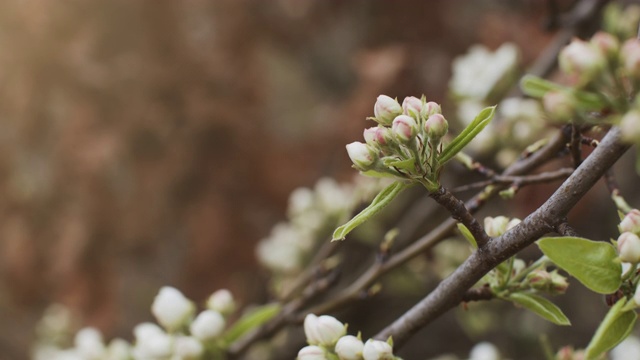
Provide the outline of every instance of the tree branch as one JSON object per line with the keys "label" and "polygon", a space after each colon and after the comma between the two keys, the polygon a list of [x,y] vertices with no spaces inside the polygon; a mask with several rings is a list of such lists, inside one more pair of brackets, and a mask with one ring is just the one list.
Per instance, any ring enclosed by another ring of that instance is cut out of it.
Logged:
{"label": "tree branch", "polygon": [[491,239],[480,224],[473,216],[465,206],[465,204],[446,189],[444,187],[440,187],[437,192],[433,192],[428,195],[450,212],[452,218],[462,223],[471,233],[475,239],[477,244],[480,248],[484,247]]}
{"label": "tree branch", "polygon": [[488,272],[503,261],[514,255],[547,233],[554,230],[555,225],[562,221],[574,206],[620,157],[630,146],[619,144],[620,132],[619,128],[612,128],[594,151],[540,208],[523,220],[520,224],[503,235],[489,242],[485,248],[481,248],[472,254],[453,274],[441,282],[429,295],[376,335],[376,339],[386,339],[392,335],[395,345],[399,346],[408,340],[410,336],[442,314],[460,303],[469,289]]}

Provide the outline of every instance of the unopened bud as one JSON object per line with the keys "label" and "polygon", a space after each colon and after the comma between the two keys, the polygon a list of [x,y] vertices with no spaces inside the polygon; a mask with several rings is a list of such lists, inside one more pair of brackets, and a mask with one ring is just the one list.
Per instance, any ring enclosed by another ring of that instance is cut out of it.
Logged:
{"label": "unopened bud", "polygon": [[500,236],[507,230],[507,226],[509,222],[509,218],[502,216],[496,217],[486,217],[484,220],[484,225],[486,233],[491,237],[496,237]]}
{"label": "unopened bud", "polygon": [[373,127],[365,129],[363,135],[366,143],[371,146],[379,146],[377,145],[383,146],[387,144],[392,137],[390,129],[382,126],[376,126],[378,127]]}
{"label": "unopened bud", "polygon": [[416,120],[409,116],[405,115],[398,115],[393,121],[392,126],[392,130],[396,136],[400,141],[407,142],[415,137],[417,128],[417,124]]}
{"label": "unopened bud", "polygon": [[631,110],[624,115],[621,120],[619,126],[621,130],[622,138],[623,140],[631,143],[640,142],[640,111],[635,110]]}
{"label": "unopened bud", "polygon": [[640,238],[636,234],[629,232],[623,232],[618,238],[617,243],[617,247],[620,259],[624,262],[635,263],[640,263]]}
{"label": "unopened bud", "polygon": [[616,57],[620,48],[620,43],[616,37],[606,32],[600,31],[591,37],[590,43],[601,52],[601,54],[607,58],[611,58]]}
{"label": "unopened bud", "polygon": [[417,120],[421,117],[423,109],[423,104],[421,99],[411,96],[404,98],[402,105],[403,110],[403,114],[410,116]]}
{"label": "unopened bud", "polygon": [[442,111],[440,105],[435,102],[427,102],[424,107],[423,110],[425,112],[425,116],[428,117],[434,114],[438,114],[442,113]]}
{"label": "unopened bud", "polygon": [[440,139],[446,135],[448,131],[448,123],[442,114],[436,113],[437,114],[430,115],[424,125],[425,131],[428,137],[436,141]]}
{"label": "unopened bud", "polygon": [[204,352],[204,347],[202,343],[197,339],[193,337],[189,336],[179,336],[175,339],[174,348],[174,359],[194,360],[201,359],[201,357]]}
{"label": "unopened bud", "polygon": [[364,360],[389,360],[394,359],[392,346],[386,342],[378,340],[369,339],[364,345],[363,350],[363,356]]}
{"label": "unopened bud", "polygon": [[576,102],[572,95],[563,91],[549,91],[544,95],[542,100],[545,111],[550,115],[551,119],[560,122],[566,122],[571,120],[575,114]]}
{"label": "unopened bud", "polygon": [[104,355],[105,349],[102,334],[96,328],[90,327],[86,327],[77,332],[74,341],[77,353],[84,359],[100,359]]}
{"label": "unopened bud", "polygon": [[640,210],[636,209],[632,209],[629,213],[626,214],[619,225],[619,229],[621,233],[625,232],[640,233]]}
{"label": "unopened bud", "polygon": [[527,274],[526,279],[532,288],[542,290],[547,289],[549,284],[551,283],[551,274],[543,269],[536,269]]}
{"label": "unopened bud", "polygon": [[345,326],[339,321],[333,317],[327,315],[323,315],[319,317],[313,314],[309,314],[305,317],[304,324],[304,329],[308,343],[312,345],[333,346],[346,332]]}
{"label": "unopened bud", "polygon": [[382,125],[389,126],[392,122],[396,116],[402,114],[403,110],[401,105],[394,99],[388,96],[384,95],[380,95],[377,99],[374,108],[375,121]]}
{"label": "unopened bud", "polygon": [[358,338],[352,335],[347,335],[340,338],[336,344],[335,351],[338,356],[341,360],[358,360],[362,359],[362,355],[364,346],[363,342]]}
{"label": "unopened bud", "polygon": [[620,52],[622,64],[627,74],[633,78],[640,79],[640,40],[634,38],[628,40],[624,43]]}
{"label": "unopened bud", "polygon": [[218,312],[224,315],[228,315],[234,311],[236,306],[232,293],[226,289],[221,289],[214,292],[208,299],[206,303],[207,308]]}
{"label": "unopened bud", "polygon": [[471,350],[469,356],[469,360],[499,360],[501,357],[499,352],[495,345],[491,343],[484,341],[486,342],[481,342],[475,345]]}
{"label": "unopened bud", "polygon": [[346,146],[347,151],[350,158],[353,163],[357,169],[362,171],[366,171],[370,165],[374,163],[375,159],[375,153],[370,147],[363,143],[359,142],[354,142],[347,145]]}
{"label": "unopened bud", "polygon": [[509,230],[510,230],[515,227],[521,223],[521,220],[517,218],[512,218],[508,223],[505,232]]}
{"label": "unopened bud", "polygon": [[579,39],[575,39],[561,51],[558,59],[560,69],[567,74],[576,77],[580,85],[583,85],[594,79],[597,74],[605,67],[605,59],[597,48],[589,43]]}
{"label": "unopened bud", "polygon": [[307,346],[301,349],[298,353],[297,360],[326,360],[328,359],[325,354],[324,350],[318,346],[312,346]]}
{"label": "unopened bud", "polygon": [[172,287],[167,286],[160,289],[158,294],[153,301],[151,311],[161,325],[170,332],[177,330],[184,325],[192,316],[195,310],[195,305],[178,290]]}
{"label": "unopened bud", "polygon": [[211,340],[218,337],[223,332],[225,325],[225,319],[219,312],[212,310],[205,310],[200,313],[191,324],[190,327],[191,334],[202,341]]}
{"label": "unopened bud", "polygon": [[635,293],[634,294],[634,301],[636,304],[636,305],[640,306],[640,284],[639,284],[636,289]]}
{"label": "unopened bud", "polygon": [[552,294],[562,294],[565,292],[569,285],[567,279],[556,270],[555,270],[551,272],[551,288],[550,290]]}

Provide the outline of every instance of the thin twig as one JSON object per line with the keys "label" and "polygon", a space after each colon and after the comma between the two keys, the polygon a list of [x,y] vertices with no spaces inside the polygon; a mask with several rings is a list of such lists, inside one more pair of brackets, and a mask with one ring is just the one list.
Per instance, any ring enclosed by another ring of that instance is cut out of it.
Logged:
{"label": "thin twig", "polygon": [[451,190],[452,193],[465,191],[482,188],[490,185],[501,184],[509,185],[517,183],[519,187],[535,184],[550,182],[566,178],[575,170],[571,168],[562,168],[557,170],[545,172],[539,174],[518,176],[514,176],[498,175],[489,180],[476,182],[474,183],[457,187]]}
{"label": "thin twig", "polygon": [[462,223],[471,233],[475,239],[477,244],[480,248],[484,247],[491,239],[480,224],[473,216],[465,206],[463,202],[456,197],[444,187],[440,187],[437,192],[430,193],[430,197],[432,198],[442,206],[450,213],[452,218]]}

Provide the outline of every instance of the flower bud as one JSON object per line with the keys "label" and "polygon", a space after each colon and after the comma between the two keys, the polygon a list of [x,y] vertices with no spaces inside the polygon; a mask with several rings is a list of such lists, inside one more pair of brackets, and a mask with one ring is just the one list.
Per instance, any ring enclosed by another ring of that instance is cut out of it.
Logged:
{"label": "flower bud", "polygon": [[492,344],[488,342],[480,342],[473,347],[470,352],[469,356],[469,360],[500,360],[501,356],[497,348]]}
{"label": "flower bud", "polygon": [[572,95],[563,91],[549,91],[542,97],[543,106],[546,112],[550,115],[551,119],[560,122],[566,122],[571,120],[575,114],[576,102]]}
{"label": "flower bud", "polygon": [[323,349],[317,346],[311,346],[307,346],[301,349],[298,353],[297,360],[328,360]]}
{"label": "flower bud", "polygon": [[607,58],[613,58],[617,55],[620,48],[620,43],[616,37],[606,32],[600,31],[591,37],[590,43],[601,52],[602,55]]}
{"label": "flower bud", "polygon": [[151,309],[153,314],[161,325],[169,331],[174,331],[185,325],[187,321],[191,318],[195,310],[195,305],[178,290],[172,287],[162,287],[155,298]]}
{"label": "flower bud", "polygon": [[390,129],[382,126],[374,127],[365,129],[363,134],[366,144],[370,146],[386,145],[391,138],[391,133]]}
{"label": "flower bud", "polygon": [[624,141],[632,143],[640,142],[640,111],[635,110],[631,110],[624,115],[621,120],[619,126],[621,130],[622,138]]}
{"label": "flower bud", "polygon": [[132,353],[134,359],[148,359],[169,357],[171,353],[173,339],[160,328],[154,324],[150,323],[143,323],[138,325],[134,329],[134,334],[136,341]]}
{"label": "flower bud", "polygon": [[559,274],[557,270],[555,270],[551,272],[551,288],[550,290],[552,294],[562,294],[565,292],[569,285],[566,278],[563,275]]}
{"label": "flower bud", "polygon": [[597,48],[589,43],[579,39],[575,39],[561,51],[558,58],[560,70],[569,75],[576,76],[579,84],[583,85],[594,79],[597,74],[605,68],[605,59]]}
{"label": "flower bud", "polygon": [[174,358],[184,360],[193,360],[200,359],[204,351],[204,347],[202,343],[194,337],[188,336],[180,336],[175,339],[174,348]]}
{"label": "flower bud", "polygon": [[509,221],[507,217],[502,216],[494,217],[486,217],[484,220],[484,225],[486,233],[491,237],[497,237],[502,235],[507,229]]}
{"label": "flower bud", "polygon": [[392,126],[392,130],[396,136],[400,141],[407,142],[415,137],[417,130],[417,122],[412,117],[405,115],[398,115],[393,121]]}
{"label": "flower bud", "polygon": [[363,143],[359,142],[354,142],[347,145],[346,146],[347,151],[350,158],[353,163],[358,170],[364,171],[368,170],[369,166],[373,164],[375,160],[375,153],[370,147]]}
{"label": "flower bud", "polygon": [[370,339],[364,344],[363,351],[363,356],[364,360],[390,360],[394,359],[391,345],[386,342],[377,340]]}
{"label": "flower bud", "polygon": [[327,315],[323,315],[319,317],[313,314],[309,314],[305,317],[304,324],[304,329],[308,343],[312,345],[333,346],[346,332],[345,326],[339,321],[333,317]]}
{"label": "flower bud", "polygon": [[105,352],[105,347],[102,335],[97,329],[90,327],[86,327],[77,332],[74,341],[77,353],[84,359],[93,360],[97,360],[102,358]]}
{"label": "flower bud", "polygon": [[375,121],[382,125],[389,126],[392,122],[395,117],[402,114],[403,110],[400,104],[394,99],[388,96],[384,95],[380,95],[377,99],[374,108]]}
{"label": "flower bud", "polygon": [[378,127],[369,127],[371,128],[366,128],[363,132],[363,136],[366,144],[370,145],[374,145],[375,137]]}
{"label": "flower bud", "polygon": [[340,338],[336,344],[335,351],[338,356],[341,360],[360,360],[362,356],[364,345],[362,341],[356,337],[351,335],[347,335]]}
{"label": "flower bud", "polygon": [[211,310],[213,310],[225,315],[231,314],[235,309],[236,305],[232,294],[229,290],[225,289],[221,289],[214,292],[208,299],[206,303],[206,307]]}
{"label": "flower bud", "polygon": [[107,348],[106,353],[106,359],[111,360],[130,360],[131,346],[128,342],[124,340],[119,338],[114,338],[116,339],[111,340]]}
{"label": "flower bud", "polygon": [[639,284],[636,289],[635,293],[634,294],[634,301],[636,304],[636,305],[640,306],[640,284]]}
{"label": "flower bud", "polygon": [[510,230],[515,227],[521,223],[521,220],[517,218],[512,218],[508,223],[506,227],[506,228],[505,232]]}
{"label": "flower bud", "polygon": [[624,43],[620,52],[622,65],[628,75],[636,79],[640,79],[640,40],[634,38],[628,40]]}
{"label": "flower bud", "polygon": [[629,232],[623,232],[618,238],[617,243],[617,247],[620,259],[624,262],[635,263],[640,262],[640,238],[636,234]]}
{"label": "flower bud", "polygon": [[212,310],[205,310],[200,313],[191,324],[190,327],[191,334],[202,341],[210,340],[216,338],[223,332],[225,325],[225,319],[219,312]]}
{"label": "flower bud", "polygon": [[542,290],[547,289],[551,282],[551,274],[543,269],[536,269],[528,273],[526,277],[527,282],[530,284],[532,288]]}
{"label": "flower bud", "polygon": [[621,233],[625,232],[640,233],[640,210],[636,209],[632,209],[629,213],[626,214],[619,225],[619,229]]}
{"label": "flower bud", "polygon": [[425,131],[428,137],[432,140],[437,141],[446,135],[448,131],[448,123],[442,114],[436,113],[437,114],[430,115],[424,125]]}
{"label": "flower bud", "polygon": [[425,111],[425,116],[428,117],[435,114],[439,114],[442,113],[440,105],[435,102],[427,102],[423,108],[424,113]]}
{"label": "flower bud", "polygon": [[404,115],[410,116],[417,120],[421,118],[423,108],[422,104],[422,100],[412,96],[405,97],[405,98],[402,104],[403,112]]}

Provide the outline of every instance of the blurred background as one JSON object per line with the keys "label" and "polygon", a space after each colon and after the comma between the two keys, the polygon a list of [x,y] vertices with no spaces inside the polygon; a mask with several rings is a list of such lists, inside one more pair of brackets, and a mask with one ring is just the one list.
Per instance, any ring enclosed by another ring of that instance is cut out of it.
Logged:
{"label": "blurred background", "polygon": [[[0,6],[0,323],[0,359],[26,359],[34,325],[51,302],[73,307],[85,324],[99,327],[108,337],[119,336],[130,339],[132,325],[152,318],[148,307],[161,285],[173,285],[199,303],[214,290],[227,287],[245,304],[269,299],[265,284],[268,275],[256,264],[254,246],[284,217],[288,194],[298,186],[310,186],[323,175],[348,181],[354,174],[343,145],[359,139],[379,93],[398,97],[425,94],[429,100],[446,103],[452,60],[476,42],[494,49],[507,40],[519,46],[523,64],[529,64],[554,35],[543,30],[549,4],[537,0],[365,1],[276,0],[272,1],[204,0],[96,0],[92,1],[4,0]],[[560,10],[569,8],[573,1],[557,1]]]}

